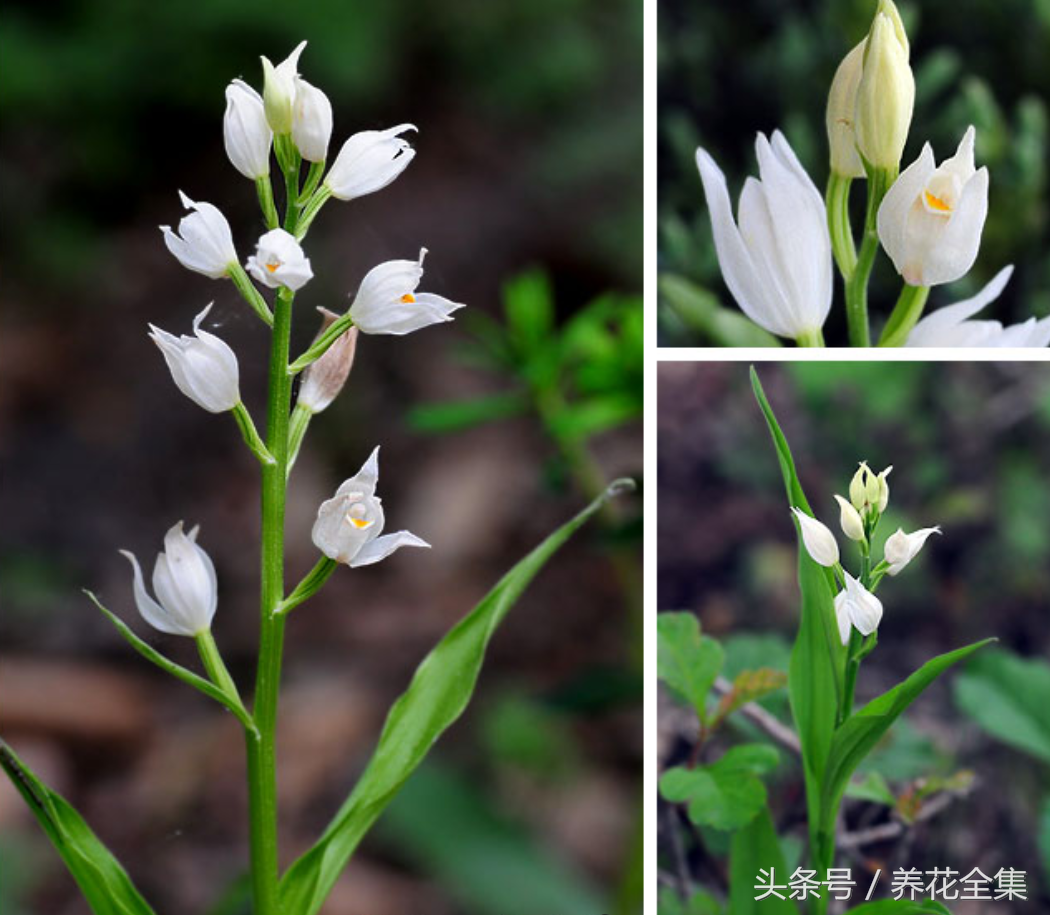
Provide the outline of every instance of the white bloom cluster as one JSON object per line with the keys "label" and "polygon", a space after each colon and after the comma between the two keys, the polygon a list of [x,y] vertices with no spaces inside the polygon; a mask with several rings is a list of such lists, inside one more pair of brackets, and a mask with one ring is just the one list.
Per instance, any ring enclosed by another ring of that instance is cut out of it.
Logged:
{"label": "white bloom cluster", "polygon": [[853,627],[865,637],[876,631],[883,615],[882,603],[873,593],[884,575],[895,576],[906,567],[921,549],[930,535],[941,532],[938,526],[920,529],[909,534],[899,529],[884,542],[882,562],[871,569],[869,560],[874,531],[889,502],[888,476],[893,469],[889,466],[879,474],[872,472],[865,461],[861,463],[849,486],[849,499],[835,495],[840,511],[840,526],[847,537],[859,544],[866,563],[858,579],[841,568],[839,548],[835,537],[830,528],[798,507],[792,508],[806,552],[817,564],[833,569],[843,586],[833,601],[842,645],[848,645]]}

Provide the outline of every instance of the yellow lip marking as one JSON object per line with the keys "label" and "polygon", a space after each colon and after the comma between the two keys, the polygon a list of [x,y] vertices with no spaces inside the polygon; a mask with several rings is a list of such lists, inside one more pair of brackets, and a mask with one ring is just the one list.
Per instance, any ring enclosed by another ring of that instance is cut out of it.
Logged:
{"label": "yellow lip marking", "polygon": [[272,264],[268,263],[264,265],[268,271],[272,274],[280,267],[280,263]]}
{"label": "yellow lip marking", "polygon": [[930,208],[941,212],[951,212],[952,208],[947,202],[928,191],[925,191],[925,201]]}
{"label": "yellow lip marking", "polygon": [[357,528],[360,529],[365,529],[371,526],[371,522],[363,519],[353,518],[351,517],[347,519]]}
{"label": "yellow lip marking", "polygon": [[406,293],[401,297],[400,301],[403,303],[410,304],[415,302],[416,300],[412,293]]}

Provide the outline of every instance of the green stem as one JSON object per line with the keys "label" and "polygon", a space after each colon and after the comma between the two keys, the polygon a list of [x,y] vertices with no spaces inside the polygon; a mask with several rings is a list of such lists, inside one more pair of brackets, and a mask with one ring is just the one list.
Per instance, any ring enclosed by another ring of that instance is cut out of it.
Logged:
{"label": "green stem", "polygon": [[276,612],[283,615],[289,612],[315,594],[327,581],[339,564],[326,556],[322,556],[311,570],[300,582],[289,596],[281,603]]}
{"label": "green stem", "polygon": [[273,316],[268,305],[243,268],[239,263],[233,262],[228,267],[227,274],[241,295],[268,326],[272,327],[274,320]]}
{"label": "green stem", "polygon": [[290,422],[288,452],[287,473],[290,475],[309,424],[314,413],[304,405],[297,403],[292,413]]}
{"label": "green stem", "polygon": [[307,178],[302,190],[299,195],[298,202],[301,206],[306,204],[307,201],[316,190],[324,173],[325,162],[311,162],[308,171]]}
{"label": "green stem", "polygon": [[337,319],[322,333],[318,337],[307,350],[287,368],[290,375],[297,374],[321,357],[336,340],[353,325],[353,321],[348,311]]}
{"label": "green stem", "polygon": [[278,915],[277,885],[278,880],[276,777],[275,736],[285,617],[275,612],[283,600],[283,562],[288,433],[292,377],[286,372],[290,341],[293,292],[282,287],[276,297],[269,370],[266,446],[276,462],[262,467],[261,630],[253,714],[259,733],[258,739],[248,738],[248,758],[251,858],[255,915]]}
{"label": "green stem", "polygon": [[242,402],[238,402],[231,411],[239,427],[245,442],[249,448],[264,465],[274,464],[275,460],[262,440],[248,411]]}
{"label": "green stem", "polygon": [[895,347],[904,345],[910,333],[922,315],[929,293],[929,286],[913,286],[905,284],[878,343],[879,347]]}
{"label": "green stem", "polygon": [[301,241],[305,236],[310,226],[322,207],[332,195],[330,190],[326,185],[322,185],[313,195],[304,206],[296,235],[296,239]]}
{"label": "green stem", "polygon": [[886,169],[868,168],[868,196],[864,232],[856,265],[846,284],[846,303],[850,345],[857,347],[867,347],[871,346],[868,312],[867,292],[870,275],[879,246],[877,227],[877,213],[886,192],[896,178],[895,174]]}
{"label": "green stem", "polygon": [[217,645],[210,629],[197,634],[195,639],[203,665],[213,683],[239,705],[243,706],[239,692],[222,659]]}
{"label": "green stem", "polygon": [[257,178],[255,183],[260,204],[268,229],[272,230],[279,226],[279,218],[274,201],[272,185],[269,173],[261,178]]}
{"label": "green stem", "polygon": [[796,338],[796,342],[799,347],[824,347],[825,345],[821,328],[814,329],[816,330],[804,332]]}
{"label": "green stem", "polygon": [[839,174],[833,171],[829,177],[825,198],[829,230],[832,248],[836,263],[844,280],[848,282],[857,264],[857,256],[849,216],[849,193],[853,178]]}

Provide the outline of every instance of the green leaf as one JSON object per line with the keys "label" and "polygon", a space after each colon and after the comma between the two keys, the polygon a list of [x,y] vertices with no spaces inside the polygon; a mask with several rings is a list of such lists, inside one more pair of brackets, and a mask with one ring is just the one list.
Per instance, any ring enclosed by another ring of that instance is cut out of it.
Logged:
{"label": "green leaf", "polygon": [[955,681],[954,690],[956,704],[990,734],[1013,747],[1050,763],[1050,664],[1040,659],[1025,659],[1002,649],[985,653],[971,662]]}
{"label": "green leaf", "polygon": [[733,834],[730,852],[730,900],[729,911],[736,915],[798,915],[798,909],[792,901],[772,896],[756,901],[754,887],[762,869],[772,871],[776,882],[787,884],[789,874],[768,807],[764,803],[757,815],[744,827]]}
{"label": "green leaf", "polygon": [[554,326],[554,311],[553,294],[548,276],[542,270],[531,270],[510,280],[503,287],[504,308],[509,332],[524,351],[532,350],[544,343]]}
{"label": "green leaf", "polygon": [[359,843],[442,733],[464,712],[473,692],[490,638],[513,605],[544,564],[611,497],[634,487],[633,481],[621,480],[612,484],[599,499],[548,537],[527,556],[512,568],[477,606],[451,630],[421,663],[405,693],[392,706],[373,756],[354,789],[316,844],[293,864],[280,881],[280,904],[283,911],[299,915],[315,915]]}
{"label": "green leaf", "polygon": [[31,810],[60,855],[95,915],[153,915],[153,911],[136,889],[123,867],[90,829],[80,815],[58,794],[52,791],[23,763],[6,743],[0,740],[0,764]]}
{"label": "green leaf", "polygon": [[718,642],[701,634],[700,623],[694,614],[687,612],[664,612],[657,615],[658,658],[657,663],[658,677],[679,694],[693,707],[701,722],[707,722],[706,702],[708,694],[723,665],[724,653]]}
{"label": "green leaf", "polygon": [[[815,564],[798,539],[798,574],[802,605],[799,629],[792,651],[789,670],[789,699],[801,742],[810,829],[818,829],[820,789],[835,727],[843,678],[846,652],[838,637],[833,605],[834,582],[831,571]],[[790,448],[765,395],[756,371],[752,366],[751,379],[755,396],[766,419],[778,457],[790,505],[812,513],[799,480]]]}
{"label": "green leaf", "polygon": [[110,621],[125,640],[141,655],[168,673],[203,693],[225,707],[234,714],[246,729],[255,734],[256,728],[253,720],[236,697],[231,696],[208,680],[166,658],[140,638],[118,617],[104,606],[93,593],[85,589],[84,592],[95,605]]}
{"label": "green leaf", "polygon": [[703,891],[696,891],[688,900],[683,901],[674,890],[669,887],[662,887],[659,893],[657,915],[723,915],[724,909],[714,897]]}
{"label": "green leaf", "polygon": [[870,702],[843,723],[836,732],[828,760],[824,783],[825,810],[835,810],[849,779],[860,762],[882,737],[905,709],[940,675],[953,665],[965,659],[995,639],[987,639],[957,650],[937,656],[926,663],[903,682]]}
{"label": "green leaf", "polygon": [[779,761],[779,755],[773,747],[761,744],[746,744],[732,748],[715,763],[690,769],[682,767],[670,768],[660,779],[659,787],[664,798],[674,803],[688,803],[688,815],[694,823],[727,830],[737,829],[747,824],[766,805],[766,788],[757,776],[775,768]]}
{"label": "green leaf", "polygon": [[721,697],[715,715],[716,720],[723,718],[750,702],[756,701],[782,688],[787,683],[787,673],[767,668],[762,668],[755,670],[745,670],[738,674],[732,682],[732,689]]}
{"label": "green leaf", "polygon": [[752,322],[740,312],[723,307],[715,296],[681,276],[670,274],[662,274],[659,280],[660,297],[686,327],[699,332],[721,346],[781,347],[781,341]]}
{"label": "green leaf", "polygon": [[845,791],[846,796],[856,799],[868,801],[894,807],[897,802],[896,796],[881,773],[873,771],[867,773],[861,780],[849,782]]}
{"label": "green leaf", "polygon": [[505,392],[464,401],[426,404],[418,405],[409,411],[407,420],[410,426],[421,432],[436,434],[458,431],[487,423],[521,415],[531,409],[528,397],[522,392]]}
{"label": "green leaf", "polygon": [[1044,799],[1039,816],[1038,833],[1037,840],[1042,859],[1044,873],[1050,880],[1050,795]]}

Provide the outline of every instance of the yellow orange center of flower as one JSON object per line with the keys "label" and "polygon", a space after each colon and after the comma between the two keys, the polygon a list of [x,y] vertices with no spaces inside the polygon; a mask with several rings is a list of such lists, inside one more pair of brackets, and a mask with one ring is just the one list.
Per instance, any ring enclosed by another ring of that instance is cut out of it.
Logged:
{"label": "yellow orange center of flower", "polygon": [[951,212],[951,205],[942,198],[935,195],[929,191],[925,191],[925,199],[927,206],[931,209],[941,212]]}
{"label": "yellow orange center of flower", "polygon": [[275,263],[266,263],[265,266],[268,271],[272,274],[281,266],[280,262]]}
{"label": "yellow orange center of flower", "polygon": [[362,503],[358,502],[351,505],[347,512],[346,517],[349,522],[355,527],[360,530],[364,530],[371,526],[373,522],[366,519],[366,508]]}
{"label": "yellow orange center of flower", "polygon": [[412,293],[406,293],[401,297],[400,301],[403,303],[410,304],[415,302],[416,300]]}

